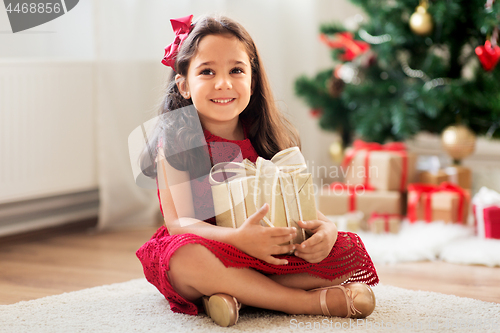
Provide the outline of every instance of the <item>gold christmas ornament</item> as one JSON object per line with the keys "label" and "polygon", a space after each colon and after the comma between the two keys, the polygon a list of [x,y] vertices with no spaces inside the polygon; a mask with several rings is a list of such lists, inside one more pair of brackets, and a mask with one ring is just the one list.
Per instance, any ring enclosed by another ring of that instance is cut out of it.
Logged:
{"label": "gold christmas ornament", "polygon": [[433,22],[432,17],[427,11],[428,5],[427,1],[421,1],[419,6],[416,7],[416,11],[411,15],[409,23],[411,29],[415,34],[423,36],[428,35],[432,32],[433,28]]}
{"label": "gold christmas ornament", "polygon": [[467,127],[463,125],[453,125],[446,128],[441,135],[442,145],[446,152],[458,163],[462,159],[468,156],[473,153],[475,148],[476,138],[475,134]]}
{"label": "gold christmas ornament", "polygon": [[330,157],[332,161],[336,164],[338,164],[342,163],[344,156],[344,151],[343,146],[341,141],[335,141],[330,145],[329,150]]}

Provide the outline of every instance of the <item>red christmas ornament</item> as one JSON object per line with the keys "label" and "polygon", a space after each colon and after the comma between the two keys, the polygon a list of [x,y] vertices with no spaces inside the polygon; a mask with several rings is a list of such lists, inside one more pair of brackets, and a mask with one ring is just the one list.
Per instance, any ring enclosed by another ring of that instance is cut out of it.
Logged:
{"label": "red christmas ornament", "polygon": [[500,58],[500,47],[496,45],[493,46],[489,40],[487,40],[484,46],[480,46],[476,47],[475,51],[478,57],[481,64],[485,71],[490,71],[494,69]]}
{"label": "red christmas ornament", "polygon": [[323,112],[321,109],[315,108],[317,109],[314,109],[310,110],[310,113],[313,118],[320,118]]}

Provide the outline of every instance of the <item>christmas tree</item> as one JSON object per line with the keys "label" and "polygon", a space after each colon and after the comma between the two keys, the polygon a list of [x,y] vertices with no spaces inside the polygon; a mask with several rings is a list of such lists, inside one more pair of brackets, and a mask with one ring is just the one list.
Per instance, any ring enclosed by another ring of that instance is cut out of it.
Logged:
{"label": "christmas tree", "polygon": [[342,23],[322,24],[320,39],[332,49],[333,67],[322,71],[312,78],[302,76],[295,81],[295,93],[304,99],[318,118],[321,128],[340,132],[346,145],[356,136],[368,141],[383,142],[390,140],[399,141],[409,138],[422,130],[440,134],[449,125],[460,123],[469,127],[477,134],[500,138],[500,94],[500,67],[495,65],[500,57],[500,48],[497,44],[500,21],[500,2],[492,0],[420,0],[349,0],[355,4],[361,6],[370,19],[364,21],[361,14]]}

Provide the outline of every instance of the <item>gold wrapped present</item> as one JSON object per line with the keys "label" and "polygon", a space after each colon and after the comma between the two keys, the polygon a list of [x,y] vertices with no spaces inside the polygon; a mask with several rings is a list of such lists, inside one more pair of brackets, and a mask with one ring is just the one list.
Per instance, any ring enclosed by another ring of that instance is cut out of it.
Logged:
{"label": "gold wrapped present", "polygon": [[399,232],[400,226],[402,220],[402,216],[398,214],[386,214],[372,213],[368,221],[368,226],[370,231],[376,233],[393,233],[395,234]]}
{"label": "gold wrapped present", "polygon": [[[297,146],[278,152],[270,161],[259,157],[255,164],[246,159],[241,163],[232,162],[215,164],[210,173],[210,181],[212,185],[212,191],[217,225],[236,228],[240,226],[265,203],[269,203],[270,209],[261,222],[262,225],[270,227],[297,227],[297,236],[291,243],[300,243],[307,238],[305,231],[297,225],[297,221],[317,220],[317,215],[312,178],[310,173],[302,173],[307,167],[303,156]],[[228,173],[232,175],[223,181],[216,180],[217,177]]]}
{"label": "gold wrapped present", "polygon": [[346,183],[354,185],[363,184],[368,188],[370,187],[376,190],[387,191],[406,191],[407,184],[413,182],[416,174],[416,158],[415,154],[406,151],[405,144],[398,142],[390,143],[383,145],[376,143],[356,140],[352,148],[347,150],[343,164]]}

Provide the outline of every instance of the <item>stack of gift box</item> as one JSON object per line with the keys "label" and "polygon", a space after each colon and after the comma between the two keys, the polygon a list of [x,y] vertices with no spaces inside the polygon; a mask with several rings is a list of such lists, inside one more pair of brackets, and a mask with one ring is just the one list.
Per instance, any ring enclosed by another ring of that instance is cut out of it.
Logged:
{"label": "stack of gift box", "polygon": [[410,222],[421,220],[429,222],[434,221],[440,221],[456,223],[466,223],[470,202],[470,170],[460,167],[454,167],[434,173],[426,172],[418,174],[416,168],[417,157],[414,153],[407,151],[405,145],[401,143],[391,143],[383,145],[358,140],[353,143],[353,148],[346,151],[346,156],[343,163],[344,183],[333,183],[328,187],[323,188],[319,196],[319,210],[328,216],[337,216],[356,211],[361,211],[365,215],[360,228],[379,233],[384,232],[398,233],[402,218],[407,215]]}
{"label": "stack of gift box", "polygon": [[[347,151],[343,165],[344,183],[335,182],[321,189],[319,194],[318,209],[338,224],[343,225],[342,230],[356,231],[360,228],[378,233],[397,233],[404,215],[410,222],[421,221],[443,221],[447,223],[467,223],[470,203],[470,170],[462,167],[454,167],[433,172],[422,172],[418,174],[416,170],[416,155],[406,150],[405,144],[399,143],[391,143],[383,145],[356,140],[352,149]],[[296,226],[300,232],[293,243],[299,243],[309,236],[295,224],[299,220],[317,219],[311,173],[302,173],[307,167],[304,159],[298,148],[294,147],[280,152],[269,161],[259,158],[256,165],[246,160],[241,163],[222,163],[213,167],[210,174],[217,224],[223,226],[238,227],[266,201],[271,207],[262,224],[268,226]],[[500,194],[494,191],[482,188],[473,199],[477,234],[484,238],[500,238]],[[227,172],[235,174],[227,180],[217,181],[217,174]]]}
{"label": "stack of gift box", "polygon": [[409,185],[408,190],[408,219],[412,222],[419,220],[423,220],[427,222],[435,221],[439,220],[448,223],[458,223],[467,224],[470,204],[470,193],[472,185],[472,174],[469,168],[458,165],[454,165],[443,168],[432,168],[428,170],[420,172],[418,176],[418,183]]}
{"label": "stack of gift box", "polygon": [[405,199],[408,184],[414,181],[416,176],[416,155],[407,151],[405,145],[401,143],[391,143],[383,145],[355,140],[352,149],[347,150],[343,164],[344,183],[333,183],[329,186],[322,189],[319,196],[318,207],[323,214],[330,216],[341,216],[349,212],[360,211],[365,215],[360,228],[377,232],[388,232],[397,233],[404,213]]}

